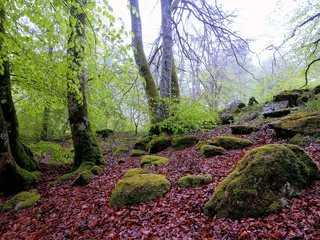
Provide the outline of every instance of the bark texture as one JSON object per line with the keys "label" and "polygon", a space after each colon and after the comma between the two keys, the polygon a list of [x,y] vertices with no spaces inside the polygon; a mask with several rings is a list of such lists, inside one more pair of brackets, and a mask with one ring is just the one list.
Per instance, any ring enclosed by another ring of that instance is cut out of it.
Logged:
{"label": "bark texture", "polygon": [[175,62],[173,59],[172,64],[172,69],[171,86],[171,97],[174,102],[179,103],[180,101],[180,92],[178,78],[176,68]]}
{"label": "bark texture", "polygon": [[50,111],[49,107],[45,106],[44,110],[43,111],[43,118],[41,134],[40,139],[43,141],[47,141],[49,138],[48,129],[49,123],[49,119]]}
{"label": "bark texture", "polygon": [[[74,164],[74,169],[77,169],[83,162],[92,162],[95,164],[100,165],[105,163],[99,147],[92,131],[87,108],[86,93],[85,86],[86,82],[82,64],[84,59],[85,43],[85,34],[86,16],[82,9],[86,6],[79,6],[76,0],[73,3],[70,9],[70,26],[72,30],[69,39],[69,44],[74,43],[73,47],[68,49],[69,65],[70,72],[67,77],[68,83],[68,104],[69,120],[71,129],[75,155]],[[76,19],[75,25],[71,19]]]}
{"label": "bark texture", "polygon": [[133,33],[132,41],[132,45],[134,49],[134,58],[137,65],[139,69],[139,73],[141,77],[145,80],[145,91],[148,101],[150,120],[151,124],[156,122],[156,114],[158,105],[159,93],[155,81],[145,54],[143,45],[142,36],[141,20],[140,17],[139,4],[138,0],[129,0],[131,7],[130,16],[131,14],[131,29]]}

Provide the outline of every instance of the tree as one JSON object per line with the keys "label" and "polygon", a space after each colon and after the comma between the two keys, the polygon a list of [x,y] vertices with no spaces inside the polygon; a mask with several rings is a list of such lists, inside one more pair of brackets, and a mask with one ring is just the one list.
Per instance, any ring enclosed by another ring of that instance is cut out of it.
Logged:
{"label": "tree", "polygon": [[84,10],[86,6],[86,1],[76,0],[78,1],[71,1],[70,6],[70,17],[69,22],[71,30],[68,42],[68,50],[69,70],[67,75],[68,97],[68,103],[69,121],[71,129],[75,155],[74,164],[74,169],[78,168],[82,163],[89,162],[99,165],[104,164],[105,162],[99,148],[94,135],[91,129],[91,125],[88,113],[86,95],[86,77],[84,71],[85,38],[86,16]]}

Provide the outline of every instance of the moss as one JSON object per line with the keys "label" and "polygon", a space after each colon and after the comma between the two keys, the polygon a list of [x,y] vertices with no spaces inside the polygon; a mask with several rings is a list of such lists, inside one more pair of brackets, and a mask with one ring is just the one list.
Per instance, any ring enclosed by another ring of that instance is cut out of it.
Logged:
{"label": "moss", "polygon": [[115,157],[122,155],[129,152],[129,150],[127,148],[120,147],[116,148],[113,152],[112,155]]}
{"label": "moss", "polygon": [[57,183],[63,182],[70,179],[71,178],[75,177],[76,175],[81,173],[81,172],[89,170],[89,171],[95,166],[94,162],[83,162],[78,168],[78,169],[72,172],[65,174],[61,176],[56,180],[55,179],[54,184],[59,184]]}
{"label": "moss", "polygon": [[16,162],[20,167],[29,171],[34,171],[38,169],[38,164],[33,157],[33,154],[29,147],[28,147],[20,141],[19,137],[15,137],[17,138],[12,140],[10,137],[10,146],[12,153],[13,156]]}
{"label": "moss", "polygon": [[119,164],[126,163],[126,160],[124,159],[119,159],[118,162]]}
{"label": "moss", "polygon": [[297,89],[293,89],[295,90],[285,91],[284,91],[278,94],[273,97],[273,101],[276,102],[284,101],[288,101],[290,107],[296,106],[297,104],[297,100],[300,96],[302,93],[302,91]]}
{"label": "moss", "polygon": [[5,211],[16,210],[29,207],[33,205],[35,203],[41,198],[40,194],[34,191],[30,191],[28,192],[21,192],[16,195],[3,203],[0,206],[0,211],[5,212]]}
{"label": "moss", "polygon": [[309,182],[315,179],[320,179],[320,172],[315,162],[302,149],[297,146],[288,144],[270,144],[252,150],[238,163],[236,167],[218,186],[213,194],[212,198],[205,204],[205,213],[209,215],[215,215],[218,217],[228,217],[235,218],[263,216],[280,209],[279,201],[285,205],[285,199],[299,194]]}
{"label": "moss", "polygon": [[171,187],[170,183],[165,176],[157,174],[138,174],[130,177],[127,177],[119,180],[112,192],[111,199],[111,205],[131,205],[144,202],[150,201],[160,197],[164,195]]}
{"label": "moss", "polygon": [[147,147],[148,151],[148,152],[152,154],[152,153],[156,153],[161,151],[164,150],[170,146],[170,141],[168,137],[163,135],[155,137],[148,143]]}
{"label": "moss", "polygon": [[181,187],[187,188],[191,188],[201,186],[206,185],[212,182],[212,178],[211,175],[207,174],[204,175],[202,174],[198,175],[188,175],[181,177],[178,181],[178,185]]}
{"label": "moss", "polygon": [[141,156],[146,154],[146,152],[142,150],[138,149],[133,149],[131,152],[131,156],[135,157],[136,156]]}
{"label": "moss", "polygon": [[251,140],[236,137],[230,136],[217,136],[219,137],[214,137],[212,140],[212,144],[223,148],[226,149],[241,149],[249,146],[253,144]]}
{"label": "moss", "polygon": [[101,129],[103,130],[98,130],[96,131],[96,135],[102,138],[107,138],[111,135],[110,134],[114,133],[114,131],[110,129]]}
{"label": "moss", "polygon": [[146,136],[145,136],[138,138],[136,142],[134,144],[134,149],[146,150],[147,148],[147,146],[149,142],[152,138],[152,137],[148,135]]}
{"label": "moss", "polygon": [[213,145],[212,141],[200,141],[196,144],[195,149],[200,150],[201,146],[206,145]]}
{"label": "moss", "polygon": [[145,168],[134,168],[127,170],[126,175],[125,173],[124,177],[130,177],[134,175],[140,174],[144,174],[148,172],[149,171]]}
{"label": "moss", "polygon": [[85,170],[78,174],[78,175],[74,181],[73,184],[76,185],[85,185],[89,184],[93,175],[93,173],[89,170]]}
{"label": "moss", "polygon": [[304,135],[297,133],[299,134],[297,134],[288,141],[291,144],[296,144],[294,145],[304,146],[308,144],[311,140],[312,139],[308,136],[302,136]]}
{"label": "moss", "polygon": [[198,141],[198,139],[192,136],[181,136],[177,137],[173,137],[171,141],[171,147],[175,150],[179,150],[194,146]]}
{"label": "moss", "polygon": [[232,125],[231,127],[230,125],[233,134],[240,134],[238,135],[245,134],[250,134],[252,132],[259,130],[259,128],[255,126],[239,125]]}
{"label": "moss", "polygon": [[210,145],[202,145],[200,148],[200,153],[205,157],[210,157],[214,156],[221,155],[225,154],[226,152],[224,148]]}
{"label": "moss", "polygon": [[143,156],[141,160],[141,166],[150,165],[158,165],[163,164],[168,162],[170,160],[166,157],[164,157],[149,155],[145,155],[147,156]]}
{"label": "moss", "polygon": [[91,172],[95,175],[102,175],[103,173],[103,168],[102,168],[99,166],[93,166],[95,167],[91,168]]}
{"label": "moss", "polygon": [[306,135],[310,135],[318,133],[320,133],[320,112],[318,111],[316,112],[312,112],[304,113],[306,112],[296,113],[291,115],[280,119],[277,121],[270,123],[269,126],[275,130],[278,136],[285,137],[285,138],[289,137],[293,137],[295,134],[300,133]]}

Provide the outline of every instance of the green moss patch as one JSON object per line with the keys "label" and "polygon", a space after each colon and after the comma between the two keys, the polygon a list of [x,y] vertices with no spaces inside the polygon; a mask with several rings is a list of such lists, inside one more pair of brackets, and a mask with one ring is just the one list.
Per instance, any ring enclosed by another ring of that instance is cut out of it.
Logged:
{"label": "green moss patch", "polygon": [[159,152],[163,150],[164,150],[169,147],[171,143],[168,137],[169,136],[165,136],[161,135],[163,136],[158,136],[153,138],[148,144],[147,146],[148,152],[152,154],[155,153]]}
{"label": "green moss patch", "polygon": [[226,152],[224,148],[210,145],[202,145],[200,148],[200,153],[205,157],[210,157],[214,156],[221,155],[225,154]]}
{"label": "green moss patch", "polygon": [[157,174],[139,174],[128,177],[119,180],[116,185],[112,192],[111,199],[111,205],[131,205],[144,202],[150,201],[163,196],[166,192],[170,190],[171,186],[170,182],[166,178],[165,176]]}
{"label": "green moss patch", "polygon": [[141,162],[141,166],[152,165],[158,165],[167,163],[170,160],[166,157],[156,156],[150,155],[146,155],[142,157]]}
{"label": "green moss patch", "polygon": [[102,168],[99,166],[95,166],[91,168],[91,172],[95,175],[102,175],[103,173],[103,168]]}
{"label": "green moss patch", "polygon": [[207,174],[202,174],[198,175],[187,175],[182,177],[178,180],[178,184],[180,187],[189,188],[197,187],[201,186],[206,185],[212,182],[212,178],[211,175]]}
{"label": "green moss patch", "polygon": [[249,134],[255,131],[259,130],[259,128],[255,126],[241,125],[234,125],[230,126],[231,129],[233,134],[239,134],[237,135],[245,134]]}
{"label": "green moss patch", "polygon": [[89,171],[96,166],[93,162],[83,162],[79,167],[79,168],[72,172],[65,174],[61,176],[56,180],[55,179],[54,184],[59,184],[57,183],[63,182],[69,180],[69,179],[74,177],[81,173],[81,172],[89,170]]}
{"label": "green moss patch", "polygon": [[293,137],[295,134],[300,133],[306,135],[311,135],[315,134],[320,133],[320,111],[315,112],[301,113],[296,113],[286,117],[282,118],[277,121],[270,123],[269,126],[273,128],[279,136],[284,137]]}
{"label": "green moss patch", "polygon": [[127,170],[126,175],[125,173],[124,177],[129,177],[140,174],[145,174],[149,171],[145,168],[134,168]]}
{"label": "green moss patch", "polygon": [[194,146],[195,145],[197,144],[198,140],[196,137],[190,136],[182,136],[178,137],[173,137],[171,141],[171,147],[175,150],[179,150]]}
{"label": "green moss patch", "polygon": [[120,147],[116,148],[113,152],[112,155],[115,157],[122,155],[129,152],[129,150],[127,148]]}
{"label": "green moss patch", "polygon": [[295,145],[285,144],[270,144],[252,150],[238,163],[236,167],[218,186],[214,192],[212,197],[205,205],[205,213],[209,215],[215,215],[218,217],[226,217],[235,218],[263,216],[277,211],[289,203],[290,198],[300,193],[307,185],[310,181],[320,178],[320,172],[315,162],[302,149]]}
{"label": "green moss patch", "polygon": [[142,156],[146,154],[146,152],[142,150],[138,149],[133,149],[131,152],[131,156],[135,157],[136,156]]}
{"label": "green moss patch", "polygon": [[212,144],[223,148],[226,149],[241,149],[249,146],[253,144],[251,140],[236,137],[230,136],[217,136],[219,137],[214,137],[211,142],[212,142]]}
{"label": "green moss patch", "polygon": [[29,192],[24,191],[19,193],[13,197],[1,204],[0,205],[0,211],[3,212],[12,210],[16,210],[29,207],[30,206],[31,206],[38,201],[41,197],[42,196],[38,193],[34,191],[27,191]]}
{"label": "green moss patch", "polygon": [[133,147],[134,149],[147,150],[147,146],[149,142],[152,138],[152,137],[148,135],[146,136],[145,136],[138,138],[136,142],[134,143],[134,147]]}
{"label": "green moss patch", "polygon": [[74,181],[73,184],[76,185],[85,185],[89,184],[93,175],[93,173],[89,170],[85,170],[87,171],[83,171],[80,173],[78,175]]}

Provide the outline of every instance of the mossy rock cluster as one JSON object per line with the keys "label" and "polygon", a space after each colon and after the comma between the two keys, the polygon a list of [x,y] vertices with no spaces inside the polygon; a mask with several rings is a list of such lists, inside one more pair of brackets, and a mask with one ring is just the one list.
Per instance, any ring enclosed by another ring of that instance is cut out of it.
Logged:
{"label": "mossy rock cluster", "polygon": [[147,153],[143,150],[137,149],[133,149],[130,154],[130,155],[134,157],[138,156],[142,156],[146,154]]}
{"label": "mossy rock cluster", "polygon": [[291,113],[291,110],[288,108],[284,108],[286,109],[279,109],[272,111],[268,112],[264,112],[263,115],[264,118],[279,118],[287,115]]}
{"label": "mossy rock cluster", "polygon": [[246,147],[250,146],[254,143],[248,139],[240,138],[232,136],[216,136],[218,137],[214,137],[211,141],[211,144],[217,146],[221,147],[225,149],[242,149]]}
{"label": "mossy rock cluster", "polygon": [[41,197],[41,195],[35,191],[25,191],[19,193],[8,200],[1,204],[0,205],[0,212],[4,212],[12,210],[16,210],[29,207],[35,204]]}
{"label": "mossy rock cluster", "polygon": [[230,127],[232,131],[232,134],[236,134],[240,135],[245,134],[249,134],[255,131],[258,131],[259,129],[259,128],[255,126],[241,125],[234,125],[230,126]]}
{"label": "mossy rock cluster", "polygon": [[297,101],[299,97],[300,97],[303,92],[303,90],[301,90],[295,89],[297,90],[284,91],[278,94],[273,97],[273,102],[288,101],[288,103],[290,107],[297,106]]}
{"label": "mossy rock cluster", "polygon": [[288,205],[291,197],[298,194],[313,180],[320,179],[320,172],[315,162],[299,147],[295,145],[285,144],[270,144],[252,150],[239,162],[234,170],[219,184],[214,192],[212,197],[205,205],[205,213],[209,215],[214,215],[218,217],[240,218],[245,217],[253,217],[262,216],[279,211],[283,206]]}
{"label": "mossy rock cluster", "polygon": [[122,147],[119,147],[115,149],[112,154],[114,157],[117,157],[124,154],[129,152],[130,151],[126,148]]}
{"label": "mossy rock cluster", "polygon": [[297,113],[282,118],[277,121],[270,123],[269,126],[275,130],[277,135],[283,137],[287,138],[292,137],[298,133],[302,134],[303,135],[311,135],[320,133],[320,111],[315,111],[317,112]]}
{"label": "mossy rock cluster", "polygon": [[140,174],[144,174],[148,173],[148,169],[144,168],[134,168],[127,170],[126,175],[125,173],[124,178],[127,177],[129,177]]}
{"label": "mossy rock cluster", "polygon": [[96,133],[96,135],[102,138],[108,138],[112,133],[113,135],[114,131],[110,129],[100,129],[102,130],[97,130]]}
{"label": "mossy rock cluster", "polygon": [[146,135],[148,136],[145,136],[138,138],[134,144],[133,148],[135,149],[146,150],[147,150],[147,146],[149,142],[152,138],[150,135]]}
{"label": "mossy rock cluster", "polygon": [[170,182],[167,179],[164,175],[154,174],[134,174],[134,175],[120,179],[117,183],[114,189],[113,189],[110,201],[112,206],[120,205],[124,206],[127,205],[131,205],[150,201],[158,198],[163,196],[166,192],[170,190],[171,186]]}
{"label": "mossy rock cluster", "polygon": [[147,149],[150,154],[156,153],[166,149],[170,146],[171,142],[168,136],[162,135],[154,137],[150,140],[147,146]]}
{"label": "mossy rock cluster", "polygon": [[187,175],[182,177],[178,180],[178,184],[180,187],[187,188],[192,188],[201,186],[206,185],[212,182],[212,178],[211,175],[207,174],[201,174],[197,175]]}
{"label": "mossy rock cluster", "polygon": [[176,136],[178,137],[173,137],[171,141],[171,146],[173,150],[181,150],[186,148],[191,147],[197,144],[198,140],[196,137],[192,136]]}
{"label": "mossy rock cluster", "polygon": [[205,144],[200,147],[200,152],[202,156],[207,157],[211,157],[219,155],[222,155],[226,153],[226,150],[224,148],[216,146],[211,145],[207,145]]}
{"label": "mossy rock cluster", "polygon": [[141,162],[141,166],[148,166],[164,164],[168,162],[170,160],[166,157],[157,156],[151,155],[146,155],[142,157]]}

